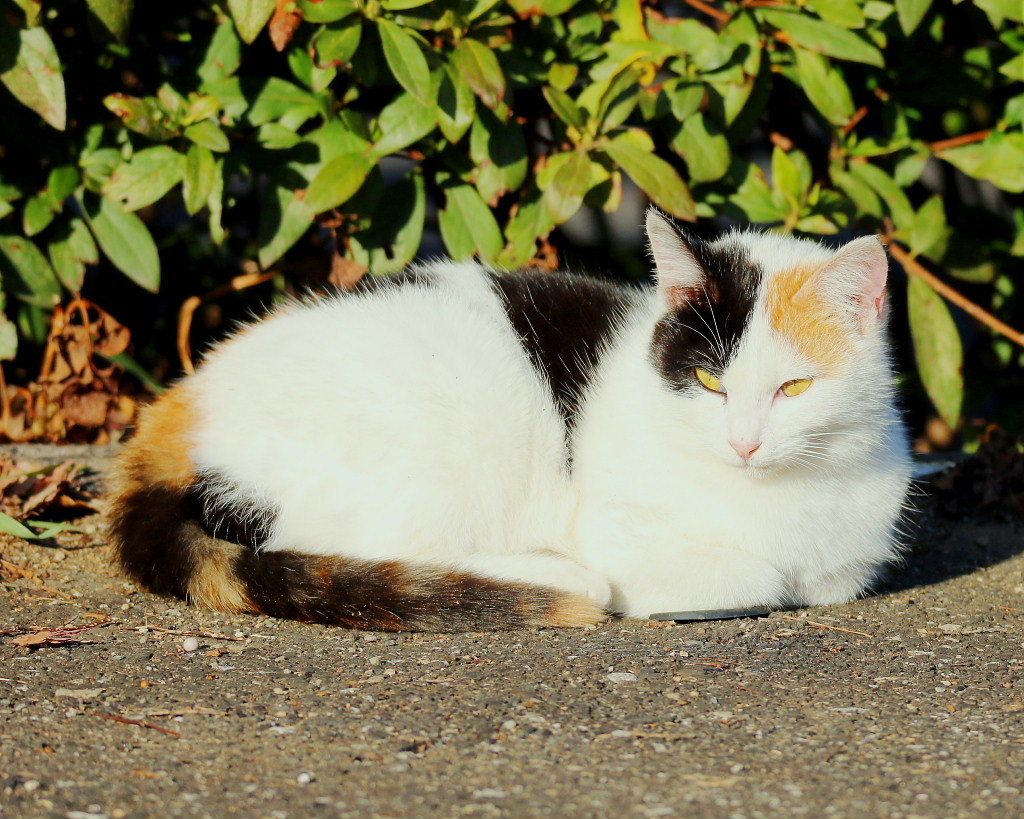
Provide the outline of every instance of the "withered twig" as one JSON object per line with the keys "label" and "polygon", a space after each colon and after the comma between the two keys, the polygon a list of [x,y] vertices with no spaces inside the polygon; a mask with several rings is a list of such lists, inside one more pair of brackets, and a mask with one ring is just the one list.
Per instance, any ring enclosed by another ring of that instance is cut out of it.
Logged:
{"label": "withered twig", "polygon": [[875,635],[862,632],[843,628],[787,615],[783,615],[783,619],[797,622],[801,622],[816,628],[837,631],[871,638]]}
{"label": "withered twig", "polygon": [[121,630],[134,631],[141,633],[152,632],[180,636],[190,636],[233,641],[242,641],[246,638],[225,635],[206,631],[188,631],[168,629],[155,626],[144,625],[140,626],[126,626]]}
{"label": "withered twig", "polygon": [[187,374],[192,374],[195,370],[191,354],[190,337],[193,316],[196,310],[205,302],[232,292],[237,292],[259,285],[276,277],[278,272],[248,272],[234,277],[227,283],[217,287],[202,296],[192,296],[185,300],[180,307],[177,334],[177,348],[182,366]]}
{"label": "withered twig", "polygon": [[[977,320],[1021,346],[1024,346],[1024,334],[1016,330],[967,298],[933,274],[917,261],[895,240],[889,234],[883,234],[881,238],[885,241],[891,254],[904,268],[908,274],[918,277],[951,303],[955,304]],[[891,231],[891,223],[887,221],[887,226]]]}
{"label": "withered twig", "polygon": [[134,725],[159,731],[180,739],[181,733],[150,723],[138,720],[131,719],[117,715],[95,711],[91,711],[92,715],[108,719],[125,724]]}

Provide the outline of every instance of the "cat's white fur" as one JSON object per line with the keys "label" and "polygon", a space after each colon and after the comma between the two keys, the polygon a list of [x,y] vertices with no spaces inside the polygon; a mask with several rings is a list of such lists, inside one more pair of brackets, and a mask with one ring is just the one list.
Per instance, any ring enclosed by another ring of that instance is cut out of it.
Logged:
{"label": "cat's white fur", "polygon": [[[289,307],[218,347],[191,381],[200,416],[192,455],[197,466],[222,476],[217,500],[278,509],[266,548],[450,566],[500,579],[530,582],[580,592],[627,615],[758,604],[835,603],[854,598],[896,550],[895,531],[910,473],[905,436],[894,406],[883,316],[865,314],[851,359],[836,377],[820,378],[799,398],[776,398],[779,384],[811,374],[813,366],[771,328],[760,306],[723,380],[729,400],[717,394],[681,395],[666,388],[647,357],[651,334],[664,306],[670,275],[662,270],[662,288],[639,291],[583,401],[573,440],[573,470],[567,471],[564,428],[548,385],[531,365],[480,265],[437,262],[425,266],[440,284],[387,289]],[[834,253],[813,242],[740,232],[720,241],[741,243],[769,275],[801,261],[826,261]],[[762,442],[747,467],[729,444],[737,437]],[[848,273],[864,287],[862,270]],[[687,275],[686,260],[673,275]]]}

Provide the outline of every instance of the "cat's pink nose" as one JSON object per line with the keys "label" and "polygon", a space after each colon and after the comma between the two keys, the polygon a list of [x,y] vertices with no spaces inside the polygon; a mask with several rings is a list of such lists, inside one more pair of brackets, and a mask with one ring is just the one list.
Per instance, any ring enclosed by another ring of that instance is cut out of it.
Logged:
{"label": "cat's pink nose", "polygon": [[754,453],[761,447],[761,441],[755,442],[730,440],[730,444],[734,450],[741,458],[744,462],[748,462]]}

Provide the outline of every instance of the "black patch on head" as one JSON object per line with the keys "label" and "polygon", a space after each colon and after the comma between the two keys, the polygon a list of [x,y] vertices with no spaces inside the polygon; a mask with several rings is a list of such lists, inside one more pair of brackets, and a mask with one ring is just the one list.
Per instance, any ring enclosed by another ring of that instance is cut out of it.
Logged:
{"label": "black patch on head", "polygon": [[494,286],[502,300],[510,322],[530,360],[549,384],[568,432],[574,425],[579,407],[579,402],[633,297],[629,289],[608,282],[576,275],[535,271],[521,271],[512,273],[492,274]]}
{"label": "black patch on head", "polygon": [[747,326],[757,298],[762,272],[740,244],[728,244],[723,247],[714,247],[698,239],[681,236],[681,240],[687,244],[704,271],[704,285],[688,292],[682,306],[666,313],[656,325],[651,344],[651,359],[665,383],[675,390],[703,389],[692,371],[699,365],[720,376],[731,360]]}

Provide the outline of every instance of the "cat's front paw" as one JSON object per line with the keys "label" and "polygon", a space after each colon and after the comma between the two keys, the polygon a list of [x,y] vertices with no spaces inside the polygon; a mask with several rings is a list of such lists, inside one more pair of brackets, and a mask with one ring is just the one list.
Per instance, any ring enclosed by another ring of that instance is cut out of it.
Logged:
{"label": "cat's front paw", "polygon": [[610,584],[604,576],[580,565],[567,561],[560,561],[560,565],[554,567],[551,573],[545,580],[545,584],[590,599],[603,609],[607,609],[612,599],[612,589]]}

